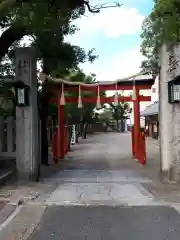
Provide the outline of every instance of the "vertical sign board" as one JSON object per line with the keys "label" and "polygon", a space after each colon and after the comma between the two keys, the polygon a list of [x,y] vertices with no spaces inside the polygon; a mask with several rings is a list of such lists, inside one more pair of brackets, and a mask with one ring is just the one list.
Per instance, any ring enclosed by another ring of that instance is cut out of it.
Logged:
{"label": "vertical sign board", "polygon": [[71,144],[75,144],[76,142],[76,136],[75,125],[72,126],[72,131]]}
{"label": "vertical sign board", "polygon": [[172,47],[167,50],[169,50],[168,53],[168,66],[169,64],[168,70],[169,76],[168,81],[169,81],[173,80],[176,76],[180,74],[179,69],[179,48],[175,46],[176,47]]}
{"label": "vertical sign board", "polygon": [[[23,81],[24,83],[28,85],[30,84],[29,81],[29,77],[27,77],[29,74],[30,64],[28,60],[29,59],[23,58],[25,59],[19,59],[18,63],[17,72],[16,71],[17,76],[17,80]],[[24,75],[26,75],[25,79],[24,77],[23,79]]]}
{"label": "vertical sign board", "polygon": [[17,89],[17,93],[18,101],[17,99],[18,104],[24,104],[24,100],[25,98],[24,93],[24,89]]}

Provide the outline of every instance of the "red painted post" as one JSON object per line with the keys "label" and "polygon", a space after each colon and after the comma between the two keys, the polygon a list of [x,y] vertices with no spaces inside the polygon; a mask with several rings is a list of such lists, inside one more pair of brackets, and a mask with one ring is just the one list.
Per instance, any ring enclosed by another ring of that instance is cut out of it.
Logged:
{"label": "red painted post", "polygon": [[137,158],[139,160],[140,164],[142,164],[143,154],[144,150],[143,152],[142,144],[143,146],[142,141],[142,136],[140,131],[139,137],[138,146],[139,146]]}
{"label": "red painted post", "polygon": [[139,150],[140,148],[139,144],[140,128],[140,111],[139,94],[139,89],[136,89],[136,99],[134,101],[134,105],[133,103],[134,107],[134,146],[135,158],[138,158],[139,154]]}
{"label": "red painted post", "polygon": [[52,140],[52,146],[53,160],[56,164],[58,159],[57,146],[57,128],[56,131],[53,135]]}
{"label": "red painted post", "polygon": [[135,157],[135,153],[134,142],[134,128],[133,126],[131,130],[132,138],[132,153],[133,159]]}
{"label": "red painted post", "polygon": [[61,117],[60,102],[60,96],[58,93],[57,99],[58,113],[58,123],[56,131],[57,135],[56,140],[57,138],[57,159],[59,159],[61,154],[60,141],[61,136],[60,138],[61,131],[60,127],[61,123]]}
{"label": "red painted post", "polygon": [[60,131],[60,153],[59,157],[62,159],[64,159],[65,153],[64,148],[65,150],[65,142],[64,135],[65,131],[64,120],[64,105],[60,105],[59,109],[60,111],[60,119],[59,124],[60,122],[60,129],[59,127]]}
{"label": "red painted post", "polygon": [[142,143],[142,160],[141,161],[142,165],[145,165],[146,163],[146,145],[145,136],[144,132],[141,133]]}
{"label": "red painted post", "polygon": [[139,160],[140,164],[145,165],[146,163],[146,155],[145,140],[145,136],[144,132],[140,132],[139,139],[139,149],[137,159]]}
{"label": "red painted post", "polygon": [[67,135],[66,142],[66,154],[68,152],[69,148],[69,130],[67,125],[66,130],[66,137]]}
{"label": "red painted post", "polygon": [[57,100],[58,112],[58,118],[57,135],[57,158],[60,159],[60,158],[63,159],[64,157],[64,105],[60,105],[60,94],[57,95],[57,99],[56,102]]}
{"label": "red painted post", "polygon": [[64,143],[65,141],[64,149],[65,155],[68,151],[68,147],[67,143],[68,139],[67,132],[67,126],[65,127],[64,138]]}

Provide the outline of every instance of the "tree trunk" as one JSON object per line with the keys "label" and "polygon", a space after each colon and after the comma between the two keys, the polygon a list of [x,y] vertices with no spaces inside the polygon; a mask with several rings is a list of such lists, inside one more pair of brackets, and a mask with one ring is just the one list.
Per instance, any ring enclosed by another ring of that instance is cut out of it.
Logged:
{"label": "tree trunk", "polygon": [[43,106],[48,106],[48,98],[44,95],[43,97],[41,94],[41,97],[39,92],[38,97],[39,114],[41,121],[41,163],[44,165],[48,165],[48,133],[47,128],[48,112],[48,108]]}
{"label": "tree trunk", "polygon": [[125,120],[123,118],[121,121],[121,126],[122,132],[125,132]]}
{"label": "tree trunk", "polygon": [[106,123],[104,127],[104,131],[107,132],[108,127],[108,123]]}
{"label": "tree trunk", "polygon": [[89,123],[85,122],[83,132],[83,138],[86,139],[87,138],[87,134],[88,124]]}
{"label": "tree trunk", "polygon": [[68,128],[69,134],[69,138],[68,147],[69,152],[70,150],[71,143],[72,133],[72,126],[71,124]]}
{"label": "tree trunk", "polygon": [[[48,146],[48,133],[47,128],[48,112],[48,107],[50,95],[49,87],[47,82],[46,81],[43,85],[42,91],[43,92],[39,93],[39,108],[41,123],[41,152],[42,150],[41,159],[41,163],[44,165],[49,165],[48,160],[49,151]],[[49,73],[48,65],[46,59],[44,59],[43,62],[43,72],[47,74]]]}
{"label": "tree trunk", "polygon": [[120,132],[124,132],[124,131],[123,128],[124,130],[123,125],[123,119],[120,119]]}
{"label": "tree trunk", "polygon": [[79,138],[78,140],[79,135],[78,137],[79,133],[79,124],[75,124],[75,128],[76,136],[76,143],[78,143]]}
{"label": "tree trunk", "polygon": [[89,126],[88,133],[92,134],[92,124],[89,124]]}
{"label": "tree trunk", "polygon": [[44,165],[48,165],[48,146],[47,131],[47,127],[46,122],[47,124],[47,118],[46,114],[42,114],[41,117],[41,163]]}
{"label": "tree trunk", "polygon": [[80,126],[80,136],[83,137],[84,127],[84,123],[81,123]]}
{"label": "tree trunk", "polygon": [[116,120],[116,129],[118,133],[119,131],[119,120]]}
{"label": "tree trunk", "polygon": [[78,139],[80,137],[80,133],[81,125],[82,124],[78,123]]}

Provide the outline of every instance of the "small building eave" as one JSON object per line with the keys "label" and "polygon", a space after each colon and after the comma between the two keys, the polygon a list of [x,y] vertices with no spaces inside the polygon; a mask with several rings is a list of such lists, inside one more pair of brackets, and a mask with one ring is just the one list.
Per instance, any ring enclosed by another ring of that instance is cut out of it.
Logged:
{"label": "small building eave", "polygon": [[145,110],[141,111],[140,115],[141,117],[145,117],[149,116],[158,115],[159,113],[159,101],[157,101],[147,107]]}

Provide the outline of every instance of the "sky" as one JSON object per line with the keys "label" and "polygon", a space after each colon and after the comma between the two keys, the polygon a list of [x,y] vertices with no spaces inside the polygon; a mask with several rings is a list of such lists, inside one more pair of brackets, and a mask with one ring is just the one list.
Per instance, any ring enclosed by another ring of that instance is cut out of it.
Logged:
{"label": "sky", "polygon": [[[84,70],[85,73],[95,73],[98,81],[114,80],[135,74],[139,72],[141,63],[144,59],[140,51],[140,45],[142,41],[141,36],[140,38],[142,24],[143,20],[149,15],[153,7],[153,0],[119,0],[119,3],[124,4],[119,8],[114,8],[104,9],[98,14],[94,14],[87,12],[84,17],[74,22],[80,30],[75,34],[67,38],[67,41],[80,46],[87,50],[95,47],[95,53],[100,57],[92,64],[87,62],[80,65],[80,68]],[[90,0],[90,3],[95,5],[105,3],[111,3],[111,1],[105,0]],[[141,111],[147,107],[150,103],[146,102],[140,104]],[[141,94],[146,95],[151,95],[146,91],[142,91]],[[107,95],[111,95],[115,92],[108,92]],[[128,91],[123,95],[129,95]],[[133,115],[132,117],[132,123],[133,121]]]}
{"label": "sky", "polygon": [[[151,12],[153,5],[153,0],[120,0],[119,2],[124,5],[119,8],[114,8],[104,9],[98,14],[94,14],[87,12],[84,17],[74,22],[80,30],[75,34],[66,39],[73,44],[78,45],[88,50],[88,49],[95,48],[95,53],[100,57],[92,64],[88,62],[80,65],[85,73],[95,73],[98,81],[110,80],[114,80],[134,74],[139,72],[142,60],[144,59],[140,52],[140,45],[142,40],[140,37],[142,23],[146,16]],[[105,0],[90,0],[91,4],[111,3],[111,1]]]}
{"label": "sky", "polygon": [[[112,81],[135,74],[139,72],[141,63],[144,59],[140,51],[140,45],[142,41],[141,36],[140,38],[142,24],[143,20],[149,15],[153,7],[153,0],[119,0],[119,4],[124,4],[119,8],[112,8],[102,9],[99,14],[93,14],[87,11],[84,17],[72,22],[80,29],[73,35],[66,37],[66,41],[74,45],[77,45],[83,48],[87,51],[94,48],[98,58],[93,64],[88,62],[80,64],[80,68],[87,74],[91,73],[95,73],[98,81]],[[107,3],[112,5],[114,1],[104,0],[90,0],[91,5],[95,5]],[[140,106],[141,110],[151,103],[141,103]],[[146,91],[141,91],[141,94],[146,95],[151,95]],[[111,96],[115,92],[108,92],[107,95]],[[129,95],[128,91],[123,95]]]}

